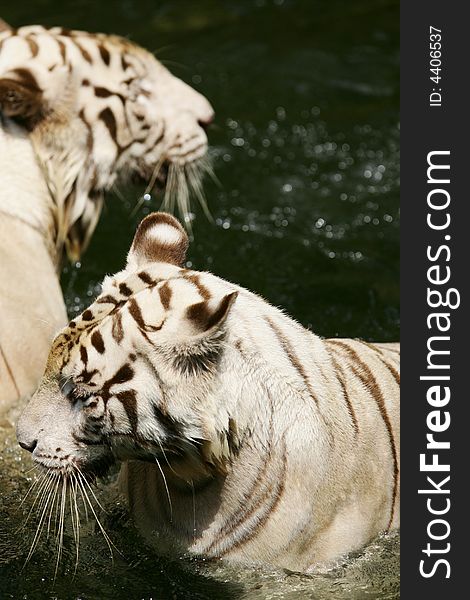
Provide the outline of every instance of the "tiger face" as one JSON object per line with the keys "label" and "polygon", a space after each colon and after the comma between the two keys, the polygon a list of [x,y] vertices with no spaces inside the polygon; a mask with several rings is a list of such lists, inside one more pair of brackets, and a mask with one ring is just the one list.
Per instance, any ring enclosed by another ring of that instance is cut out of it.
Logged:
{"label": "tiger face", "polygon": [[167,186],[165,201],[170,207],[174,204],[178,188],[180,209],[187,214],[190,191],[201,196],[201,179],[204,171],[210,168],[206,160],[207,144],[206,128],[213,118],[213,109],[205,98],[173,75],[149,52],[125,39],[116,36],[36,26],[0,31],[0,110],[3,116],[13,120],[25,127],[32,139],[59,213],[57,220],[59,244],[64,242],[71,258],[76,258],[88,242],[100,212],[103,192],[111,188],[120,174],[140,178],[147,182],[149,191],[156,185]]}
{"label": "tiger face", "polygon": [[192,478],[204,473],[209,463],[215,464],[219,458],[208,456],[206,450],[217,441],[224,418],[211,403],[211,393],[223,358],[227,319],[237,295],[232,286],[215,277],[211,288],[200,283],[197,273],[181,268],[188,241],[185,231],[176,219],[165,213],[154,213],[145,219],[138,228],[124,270],[104,280],[101,294],[93,304],[57,336],[52,347],[43,381],[18,422],[18,440],[23,447],[32,451],[34,460],[45,468],[66,474],[76,469],[91,475],[100,474],[117,460],[137,459],[154,461],[164,457],[177,471],[179,463],[192,470]]}

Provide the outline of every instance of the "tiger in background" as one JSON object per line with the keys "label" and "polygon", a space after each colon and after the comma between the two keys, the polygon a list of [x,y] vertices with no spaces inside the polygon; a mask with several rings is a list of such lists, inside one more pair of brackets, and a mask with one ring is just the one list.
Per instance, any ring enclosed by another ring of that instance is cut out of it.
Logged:
{"label": "tiger in background", "polygon": [[208,170],[206,126],[213,120],[213,109],[205,98],[173,75],[149,52],[125,39],[115,36],[39,26],[12,28],[0,20],[0,414],[35,390],[43,370],[53,335],[66,324],[67,319],[58,276],[64,254],[76,262],[88,244],[101,212],[105,192],[111,188],[119,176],[140,178],[148,184],[148,192],[155,187],[166,187],[165,203],[172,211],[177,197],[183,218],[188,213],[190,192],[203,200],[201,183],[204,173]]}
{"label": "tiger in background", "polygon": [[[399,345],[344,339],[321,339],[255,294],[214,275],[183,268],[189,238],[178,221],[166,213],[152,213],[138,227],[123,270],[104,279],[100,297],[54,339],[41,385],[20,418],[17,427],[17,440],[54,481],[75,491],[122,460],[120,482],[138,528],[164,553],[188,553],[245,562],[259,561],[298,571],[308,571],[361,547],[381,532],[391,531],[399,525]],[[54,501],[43,510],[46,515],[54,510]]]}

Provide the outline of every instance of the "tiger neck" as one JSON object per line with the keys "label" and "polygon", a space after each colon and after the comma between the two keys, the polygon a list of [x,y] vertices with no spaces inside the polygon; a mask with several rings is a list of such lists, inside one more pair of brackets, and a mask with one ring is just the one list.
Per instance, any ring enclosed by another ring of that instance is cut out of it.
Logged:
{"label": "tiger neck", "polygon": [[44,242],[53,263],[57,267],[59,258],[55,243],[54,202],[50,192],[43,172],[37,160],[33,145],[27,131],[9,119],[0,116],[0,163],[2,170],[2,180],[0,188],[0,213],[22,222],[27,226],[39,232]]}

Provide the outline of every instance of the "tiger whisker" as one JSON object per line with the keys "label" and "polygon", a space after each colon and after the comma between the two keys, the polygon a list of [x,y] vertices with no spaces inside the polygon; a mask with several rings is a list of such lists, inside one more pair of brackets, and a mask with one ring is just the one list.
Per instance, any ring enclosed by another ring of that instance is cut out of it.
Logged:
{"label": "tiger whisker", "polygon": [[[54,534],[57,540],[58,530],[59,521],[60,505],[60,496],[58,492],[57,496],[57,500],[55,513],[54,518]],[[60,475],[58,478],[58,484],[57,488],[59,493],[60,483]]]}
{"label": "tiger whisker", "polygon": [[139,199],[134,208],[131,212],[131,217],[133,217],[140,209],[145,201],[145,196],[152,193],[157,179],[161,169],[165,161],[165,157],[163,155],[157,162],[152,173],[150,180],[144,192]]}
{"label": "tiger whisker", "polygon": [[27,475],[33,471],[39,472],[39,468],[37,464],[33,464],[33,466],[22,474],[25,476]]}
{"label": "tiger whisker", "polygon": [[54,581],[56,580],[58,569],[62,555],[63,547],[64,526],[65,516],[65,509],[67,489],[67,478],[62,476],[62,491],[60,505],[60,511],[58,532],[56,537],[57,555],[56,564],[54,574]]}
{"label": "tiger whisker", "polygon": [[60,387],[60,391],[62,394],[65,387],[69,382],[69,378],[65,378],[64,381]]}
{"label": "tiger whisker", "polygon": [[171,499],[167,482],[165,475],[159,461],[157,457],[155,457],[156,462],[162,476],[164,483],[168,499],[169,506],[170,512],[170,522],[174,521],[173,520],[173,512]]}
{"label": "tiger whisker", "polygon": [[193,509],[193,539],[195,542],[197,530],[196,527],[196,511],[195,496],[194,483],[192,479],[191,482],[192,495]]}
{"label": "tiger whisker", "polygon": [[176,174],[177,182],[177,186],[176,193],[178,204],[178,209],[183,218],[189,233],[191,233],[192,229],[190,217],[189,212],[190,212],[189,199],[189,190],[187,182],[187,177],[185,169],[184,168],[179,168]]}
{"label": "tiger whisker", "polygon": [[[186,165],[175,162],[169,162],[164,195],[160,208],[174,214],[176,206],[187,229],[191,234],[190,203],[190,197],[192,193],[196,197],[209,221],[213,222],[213,218],[208,206],[203,190],[202,181],[205,173],[209,174],[220,187],[220,182],[214,174],[210,161],[206,156]],[[154,167],[150,180],[143,194],[139,199],[131,214],[135,215],[145,200],[145,196],[152,192],[161,169],[167,160],[164,155]]]}
{"label": "tiger whisker", "polygon": [[71,491],[73,491],[73,507],[72,504],[72,498],[70,498],[70,506],[72,518],[72,523],[75,517],[75,527],[74,531],[75,535],[76,553],[76,559],[75,563],[74,574],[76,574],[78,566],[79,558],[80,529],[80,515],[77,502],[77,481],[76,474],[72,472],[71,487]]}
{"label": "tiger whisker", "polygon": [[47,475],[48,479],[48,483],[45,487],[42,492],[40,501],[38,502],[37,513],[41,512],[46,501],[48,494],[50,491],[54,483],[53,477],[49,474]]}
{"label": "tiger whisker", "polygon": [[115,182],[111,188],[113,193],[117,196],[118,196],[119,200],[124,203],[126,201],[125,197],[116,182]]}
{"label": "tiger whisker", "polygon": [[152,192],[161,168],[165,161],[165,159],[163,155],[157,162],[155,166],[151,177],[149,183],[146,188],[143,197],[142,195],[142,200],[144,195]]}
{"label": "tiger whisker", "polygon": [[80,518],[80,513],[77,500],[77,492],[78,484],[76,475],[74,473],[74,506],[76,513],[78,525],[78,530],[77,551],[77,563],[75,569],[75,571],[78,565],[78,554],[79,548],[78,548],[80,533],[80,525],[81,527]]}
{"label": "tiger whisker", "polygon": [[35,477],[35,478],[29,488],[19,505],[17,509],[17,510],[21,509],[22,506],[33,490],[39,483],[39,482],[43,480],[46,474],[42,474],[42,478]]}
{"label": "tiger whisker", "polygon": [[155,56],[157,56],[158,53],[165,52],[174,48],[175,48],[175,44],[168,44],[164,46],[162,46],[160,47],[152,50],[151,53]]}
{"label": "tiger whisker", "polygon": [[[88,486],[91,491],[92,491],[88,483],[85,478],[81,472],[77,467],[78,482],[83,492],[85,498],[95,519],[102,534],[107,544],[110,551],[111,560],[114,561],[113,548],[120,554],[119,550],[118,550],[105,530],[98,517],[92,503],[83,484],[84,481]],[[96,497],[93,492],[92,493],[96,500]]]}
{"label": "tiger whisker", "polygon": [[[49,492],[48,498],[45,507],[46,515],[48,511],[47,520],[47,528],[46,539],[50,538],[49,537],[51,516],[57,495],[59,487],[59,478],[55,473],[51,477],[53,483]],[[43,527],[45,525],[46,519],[45,519]]]}
{"label": "tiger whisker", "polygon": [[68,502],[70,510],[70,515],[72,527],[73,536],[74,538],[75,544],[77,544],[77,532],[76,528],[75,515],[73,511],[72,494],[72,478],[70,478],[69,483],[70,483],[68,491]]}
{"label": "tiger whisker", "polygon": [[[51,484],[48,489],[47,493],[47,497],[43,503],[44,511],[44,517],[47,513],[47,510],[51,504],[51,500],[53,503],[58,487],[58,478],[56,474],[50,474],[49,476],[51,480]],[[43,524],[45,524],[45,519]],[[49,511],[50,513],[50,508]]]}
{"label": "tiger whisker", "polygon": [[171,464],[168,459],[167,455],[160,440],[158,438],[157,440],[159,445],[165,460],[168,466],[173,472],[176,476],[176,473],[171,465]]}
{"label": "tiger whisker", "polygon": [[50,507],[49,513],[47,530],[46,539],[48,539],[50,535],[50,531],[51,525],[52,515],[57,498],[58,494],[59,486],[59,478],[60,477],[56,476],[56,485],[54,489],[54,493]]}
{"label": "tiger whisker", "polygon": [[192,190],[197,197],[205,215],[208,220],[213,223],[214,221],[213,217],[210,211],[207,203],[202,185],[202,181],[201,172],[193,165],[188,165],[187,167],[189,184],[190,184]]}
{"label": "tiger whisker", "polygon": [[48,484],[49,481],[46,473],[42,479],[37,490],[36,491],[36,495],[34,500],[31,506],[27,516],[23,524],[18,529],[17,533],[18,533],[25,528],[27,524],[36,505],[42,496],[43,491]]}
{"label": "tiger whisker", "polygon": [[[82,500],[85,513],[85,518],[87,524],[89,522],[89,518],[87,506],[83,492],[81,486],[79,485],[78,487]],[[77,478],[77,484],[79,483]]]}
{"label": "tiger whisker", "polygon": [[140,209],[145,201],[145,197],[146,191],[138,200],[135,206],[131,212],[130,214],[130,218],[134,217]]}
{"label": "tiger whisker", "polygon": [[191,70],[189,66],[179,62],[171,60],[172,59],[163,59],[159,58],[159,60],[163,65],[167,66],[175,66],[189,72]]}
{"label": "tiger whisker", "polygon": [[31,558],[34,552],[41,535],[43,528],[47,511],[48,506],[51,496],[53,490],[54,480],[50,478],[41,499],[42,504],[38,512],[40,516],[36,531],[23,567],[24,568],[27,564]]}
{"label": "tiger whisker", "polygon": [[202,162],[202,167],[204,170],[212,180],[219,188],[223,188],[222,184],[217,176],[214,171],[212,165],[210,161],[207,157],[205,157]]}
{"label": "tiger whisker", "polygon": [[175,183],[175,174],[177,167],[173,162],[169,166],[167,179],[165,192],[162,205],[164,209],[170,210],[168,211],[173,213],[174,204],[173,199]]}
{"label": "tiger whisker", "polygon": [[94,499],[101,510],[105,513],[107,512],[101,504],[95,494],[93,489],[90,485],[86,478],[83,475],[79,470],[77,467],[77,472],[81,474],[84,482],[88,488]]}

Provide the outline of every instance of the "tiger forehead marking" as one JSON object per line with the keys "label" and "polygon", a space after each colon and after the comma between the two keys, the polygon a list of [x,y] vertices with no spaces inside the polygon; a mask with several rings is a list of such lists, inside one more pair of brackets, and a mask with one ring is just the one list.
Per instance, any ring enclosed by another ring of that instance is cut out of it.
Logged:
{"label": "tiger forehead marking", "polygon": [[[156,331],[161,327],[163,323],[153,324],[146,322],[139,303],[139,293],[145,290],[154,290],[159,300],[164,311],[171,309],[171,300],[175,293],[173,289],[174,285],[183,286],[191,289],[193,301],[186,312],[189,319],[199,324],[203,322],[207,325],[209,317],[216,320],[218,312],[213,316],[205,302],[211,297],[209,292],[199,281],[198,275],[179,268],[170,279],[162,279],[160,269],[147,266],[142,272],[134,273],[123,281],[111,279],[106,282],[106,290],[98,297],[93,305],[72,321],[64,331],[56,338],[51,354],[55,361],[61,356],[62,369],[71,358],[70,349],[78,348],[80,358],[86,368],[88,360],[87,344],[91,345],[100,355],[106,352],[106,340],[99,327],[108,318],[112,320],[111,337],[117,344],[121,343],[125,335],[122,322],[124,311],[128,313],[142,333]],[[221,304],[220,311],[226,310],[226,304]]]}

